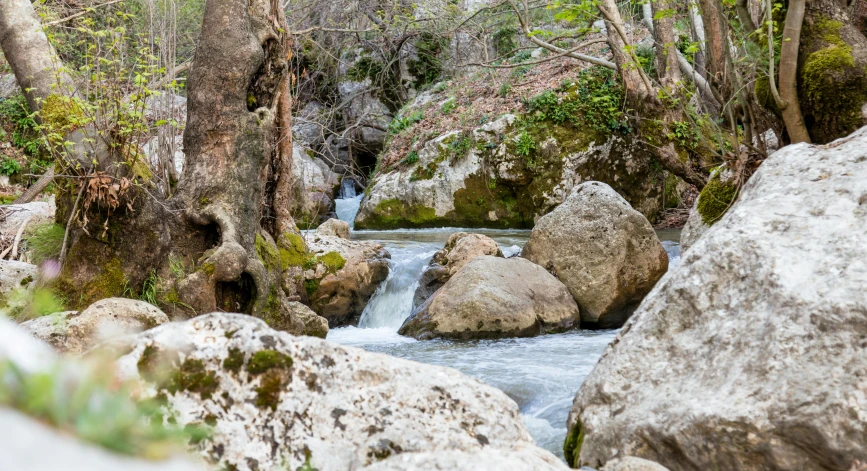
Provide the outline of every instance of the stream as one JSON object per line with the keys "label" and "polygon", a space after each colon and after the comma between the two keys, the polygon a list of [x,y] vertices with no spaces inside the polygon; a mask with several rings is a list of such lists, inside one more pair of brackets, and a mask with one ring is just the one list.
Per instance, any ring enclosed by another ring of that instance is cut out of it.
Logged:
{"label": "stream", "polygon": [[[485,234],[497,241],[506,257],[519,253],[529,237],[530,230],[505,230],[442,228],[381,231],[353,231],[352,240],[377,241],[391,253],[391,269],[388,277],[374,294],[363,313],[358,327],[333,328],[326,337],[329,341],[429,364],[451,367],[502,390],[517,403],[528,429],[538,445],[563,458],[562,446],[566,433],[566,420],[574,395],[609,343],[616,336],[617,330],[580,330],[532,338],[468,341],[433,340],[421,341],[398,335],[397,330],[411,313],[413,295],[422,271],[436,251],[443,247],[450,234],[461,231]],[[657,231],[673,266],[680,261],[679,230]],[[336,200],[336,211],[340,219],[353,223],[362,195],[348,197]]]}

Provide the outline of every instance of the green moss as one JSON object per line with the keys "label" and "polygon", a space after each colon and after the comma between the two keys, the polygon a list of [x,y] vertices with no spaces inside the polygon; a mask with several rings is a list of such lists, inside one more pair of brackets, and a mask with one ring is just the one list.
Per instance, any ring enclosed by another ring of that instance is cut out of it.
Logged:
{"label": "green moss", "polygon": [[344,267],[347,261],[337,252],[332,251],[317,257],[317,261],[324,263],[329,273],[334,273],[338,271]]}
{"label": "green moss", "polygon": [[718,177],[714,177],[704,188],[699,195],[697,208],[702,220],[705,224],[712,225],[719,220],[723,216],[734,201],[738,193],[738,189],[734,184],[723,182]]}
{"label": "green moss", "polygon": [[438,220],[434,209],[428,207],[417,205],[409,205],[404,203],[397,199],[389,199],[380,202],[375,208],[372,215],[359,225],[359,229],[363,228],[372,229],[390,229],[402,227],[431,227],[436,224]]}
{"label": "green moss", "polygon": [[664,203],[666,208],[675,208],[679,206],[681,202],[681,197],[677,190],[678,178],[674,175],[666,172],[666,176],[663,182],[664,188],[663,187]]}
{"label": "green moss", "polygon": [[300,235],[289,232],[285,232],[280,238],[279,251],[280,262],[284,270],[293,266],[302,266],[310,257],[304,241]]}
{"label": "green moss", "polygon": [[202,264],[201,269],[203,272],[210,276],[214,274],[215,270],[215,264],[210,262],[206,262]]}
{"label": "green moss", "polygon": [[160,359],[159,350],[158,348],[152,345],[147,345],[143,351],[142,354],[137,363],[137,368],[139,373],[142,378],[148,381],[155,381]]}
{"label": "green moss", "polygon": [[582,424],[579,419],[569,432],[564,443],[564,453],[567,464],[574,468],[580,468],[580,453],[585,436],[585,432]]}
{"label": "green moss", "polygon": [[[71,286],[67,286],[62,291],[68,299],[79,299],[81,305],[88,305],[98,300],[113,297],[122,296],[126,289],[128,284],[128,280],[123,270],[121,262],[119,258],[113,258],[103,265],[103,269],[82,287],[77,285]],[[64,280],[61,280],[58,284],[60,289],[63,286]],[[74,263],[71,258],[66,264]]]}
{"label": "green moss", "polygon": [[166,389],[173,394],[178,391],[186,391],[199,393],[202,399],[209,399],[219,386],[215,372],[206,370],[204,363],[200,360],[194,359],[187,359],[182,363],[180,367],[174,374],[167,385]]}
{"label": "green moss", "polygon": [[278,249],[274,243],[268,241],[258,233],[256,237],[255,243],[257,254],[264,265],[268,269],[282,267],[282,258]]}
{"label": "green moss", "polygon": [[243,352],[239,349],[233,347],[229,349],[227,358],[223,362],[223,367],[227,370],[237,374],[240,370],[244,363],[245,356]]}
{"label": "green moss", "polygon": [[251,374],[258,375],[274,368],[285,369],[291,367],[293,362],[291,357],[275,350],[261,350],[252,355],[247,366],[247,371]]}
{"label": "green moss", "polygon": [[270,408],[273,412],[279,403],[279,396],[286,383],[286,374],[283,372],[272,370],[262,375],[259,386],[255,388],[257,396],[256,401],[257,406],[263,408]]}
{"label": "green moss", "polygon": [[321,280],[317,279],[310,279],[304,281],[304,287],[308,297],[312,297],[314,293],[318,290]]}

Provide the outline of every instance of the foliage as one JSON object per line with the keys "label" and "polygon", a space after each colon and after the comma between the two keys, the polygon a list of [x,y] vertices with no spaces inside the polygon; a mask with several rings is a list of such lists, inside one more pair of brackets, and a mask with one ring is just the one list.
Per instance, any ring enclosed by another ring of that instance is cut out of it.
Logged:
{"label": "foliage", "polygon": [[40,285],[34,289],[30,289],[26,286],[17,287],[7,294],[5,302],[5,306],[0,306],[0,313],[20,322],[63,311],[65,309],[63,301],[56,296],[50,289]]}
{"label": "foliage", "polygon": [[62,248],[62,244],[65,233],[65,229],[62,225],[54,223],[46,223],[35,226],[28,230],[29,234],[26,240],[26,249],[29,254],[31,263],[39,264],[46,260],[59,257]]}
{"label": "foliage", "polygon": [[517,36],[518,31],[514,26],[506,25],[495,31],[491,36],[492,41],[498,55],[502,57],[512,53],[517,47],[516,34]]}
{"label": "foliage", "polygon": [[518,137],[516,141],[516,152],[517,154],[525,157],[529,157],[534,150],[535,150],[537,146],[535,140],[524,129]]}
{"label": "foliage", "polygon": [[506,82],[505,82],[499,87],[498,92],[499,96],[504,98],[508,96],[511,91],[512,88],[510,83]]}
{"label": "foliage", "polygon": [[346,73],[347,78],[354,81],[362,82],[368,79],[375,81],[377,77],[381,76],[384,70],[384,66],[382,62],[365,53],[354,63]]}
{"label": "foliage", "polygon": [[397,134],[409,128],[416,123],[424,119],[424,115],[421,110],[417,110],[407,116],[403,116],[399,115],[394,118],[390,124],[388,130],[391,135]]}
{"label": "foliage", "polygon": [[29,155],[35,155],[40,152],[41,141],[37,125],[26,101],[24,95],[20,94],[7,99],[0,101],[0,117],[10,122],[13,127],[12,144],[16,147],[21,149]]}
{"label": "foliage", "polygon": [[9,176],[13,175],[17,173],[21,170],[21,165],[14,159],[7,157],[0,163],[0,175],[4,175]]}
{"label": "foliage", "polygon": [[450,98],[441,105],[440,110],[442,114],[447,115],[449,114],[457,108],[457,103],[454,98]]}
{"label": "foliage", "polygon": [[106,368],[102,365],[91,365],[87,368],[64,368],[60,363],[51,370],[36,372],[27,372],[8,361],[0,362],[0,405],[13,408],[73,435],[118,453],[149,458],[164,458],[173,451],[181,449],[185,441],[204,438],[208,434],[206,430],[196,427],[179,428],[164,425],[162,411],[155,402],[137,402],[131,399],[135,385],[120,384],[110,375],[105,374]]}
{"label": "foliage", "polygon": [[447,48],[449,44],[448,39],[442,36],[428,32],[424,32],[419,39],[415,42],[416,58],[407,61],[408,72],[416,78],[415,84],[417,88],[422,88],[435,82],[442,74],[443,70],[442,61],[444,57],[444,52]]}
{"label": "foliage", "polygon": [[419,154],[415,151],[412,151],[405,157],[404,162],[406,164],[410,164],[410,165],[418,162],[419,158]]}

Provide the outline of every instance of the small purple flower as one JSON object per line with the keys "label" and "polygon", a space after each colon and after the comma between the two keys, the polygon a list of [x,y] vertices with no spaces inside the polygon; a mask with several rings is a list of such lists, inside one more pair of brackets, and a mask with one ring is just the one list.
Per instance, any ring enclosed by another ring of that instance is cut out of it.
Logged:
{"label": "small purple flower", "polygon": [[40,267],[40,278],[43,283],[48,283],[57,278],[60,274],[61,270],[61,266],[58,260],[53,259],[49,259],[42,263]]}

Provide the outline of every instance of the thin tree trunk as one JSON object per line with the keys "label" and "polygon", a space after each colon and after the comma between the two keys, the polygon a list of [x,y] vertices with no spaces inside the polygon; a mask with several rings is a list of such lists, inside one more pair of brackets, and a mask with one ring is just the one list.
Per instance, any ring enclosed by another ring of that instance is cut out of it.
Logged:
{"label": "thin tree trunk", "polygon": [[[779,67],[779,96],[782,101],[782,117],[792,143],[806,142],[810,143],[811,139],[804,121],[798,96],[797,83],[798,58],[800,43],[801,29],[805,13],[805,0],[790,0],[787,12],[782,42]],[[774,77],[770,76],[768,81],[774,81]]]}
{"label": "thin tree trunk", "polygon": [[720,0],[699,0],[705,29],[706,41],[705,49],[707,56],[707,64],[711,83],[716,86],[724,102],[730,98],[732,93],[731,85],[730,68],[727,59],[726,49],[728,48],[728,30],[726,25]]}
{"label": "thin tree trunk", "polygon": [[675,38],[673,30],[674,24],[674,17],[672,13],[675,5],[669,0],[657,0],[651,4],[653,12],[653,31],[657,49],[657,69],[662,85],[666,87],[673,87],[680,82],[681,78],[678,60],[678,52],[675,42]]}

